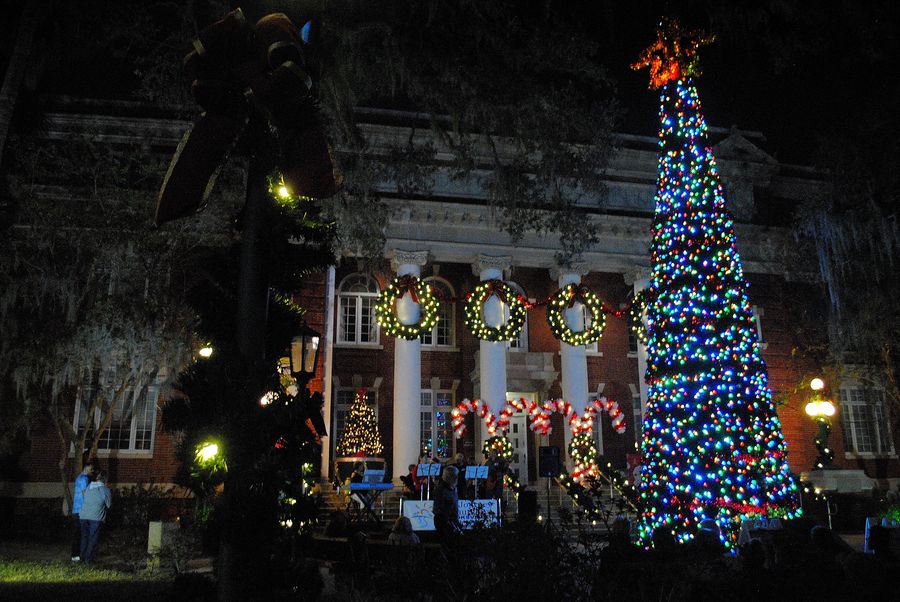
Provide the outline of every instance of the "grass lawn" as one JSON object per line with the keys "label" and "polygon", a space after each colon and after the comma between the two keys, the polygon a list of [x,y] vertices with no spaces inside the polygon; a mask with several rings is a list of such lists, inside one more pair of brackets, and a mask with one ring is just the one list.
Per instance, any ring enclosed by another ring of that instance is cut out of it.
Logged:
{"label": "grass lawn", "polygon": [[172,582],[171,576],[168,572],[137,570],[122,570],[112,557],[100,555],[94,565],[86,566],[68,560],[66,544],[20,541],[0,543],[0,600],[55,600],[59,602],[78,599],[97,601],[108,600],[126,600],[130,602],[165,599]]}

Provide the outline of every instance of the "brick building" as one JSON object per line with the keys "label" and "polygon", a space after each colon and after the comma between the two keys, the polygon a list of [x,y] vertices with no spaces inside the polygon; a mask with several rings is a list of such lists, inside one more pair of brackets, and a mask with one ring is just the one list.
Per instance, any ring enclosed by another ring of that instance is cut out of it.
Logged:
{"label": "brick building", "polygon": [[[479,428],[471,416],[466,437],[455,439],[449,411],[461,400],[484,397],[487,387],[496,387],[498,369],[505,379],[505,393],[541,401],[566,395],[567,385],[589,398],[602,394],[616,401],[626,417],[625,434],[615,434],[606,415],[594,427],[601,454],[624,469],[627,454],[635,453],[646,389],[643,383],[644,349],[630,333],[625,319],[609,316],[601,341],[575,353],[587,373],[578,383],[565,385],[562,345],[551,335],[542,306],[528,311],[527,326],[517,341],[490,351],[493,363],[483,361],[484,347],[464,326],[462,300],[488,272],[505,280],[531,301],[545,300],[564,282],[580,280],[612,307],[624,307],[648,279],[650,229],[656,178],[656,138],[622,135],[617,154],[606,172],[607,198],[584,201],[590,219],[601,223],[601,240],[572,268],[562,271],[556,263],[557,241],[532,231],[515,247],[499,227],[477,178],[454,180],[437,164],[434,189],[426,196],[400,195],[392,182],[384,182],[381,191],[390,211],[384,262],[379,273],[365,273],[348,250],[328,272],[311,278],[297,300],[309,310],[308,322],[324,335],[319,376],[311,385],[326,394],[326,420],[330,430],[323,449],[323,471],[332,467],[334,448],[356,389],[366,388],[376,410],[389,467],[400,466],[399,475],[424,446],[443,458],[462,451],[471,461],[479,458]],[[823,194],[822,183],[810,168],[781,164],[764,152],[760,133],[711,130],[730,208],[737,221],[737,246],[742,258],[770,380],[788,444],[790,466],[796,472],[808,471],[813,465],[815,423],[802,412],[809,393],[795,389],[818,368],[796,354],[800,325],[825,306],[811,251],[795,239],[784,218],[803,198]],[[165,403],[154,386],[136,394],[101,446],[100,456],[113,481],[121,485],[138,482],[172,483],[177,470],[173,437],[159,426]],[[846,380],[834,394],[840,403],[831,440],[838,468],[861,469],[881,486],[893,486],[900,478],[900,468],[878,391]],[[121,105],[107,113],[94,105],[90,114],[62,109],[47,114],[45,135],[56,140],[90,133],[114,144],[147,142],[162,154],[171,153],[188,124],[176,119],[149,118]],[[378,331],[373,309],[378,294],[399,270],[426,278],[446,299],[438,326],[410,349],[398,353],[398,341]],[[60,498],[58,439],[49,427],[35,432],[30,448],[0,480],[0,497]],[[558,417],[549,438],[534,434],[520,418],[511,425],[519,475],[534,481],[538,445],[564,445],[564,431]],[[375,151],[391,142],[430,134],[396,125],[361,125]],[[419,370],[408,370],[407,359],[418,356]]]}

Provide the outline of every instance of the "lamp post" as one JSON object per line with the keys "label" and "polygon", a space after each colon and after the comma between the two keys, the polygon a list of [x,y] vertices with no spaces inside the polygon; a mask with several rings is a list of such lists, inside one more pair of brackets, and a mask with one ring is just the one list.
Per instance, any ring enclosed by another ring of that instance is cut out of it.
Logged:
{"label": "lamp post", "polygon": [[818,452],[814,465],[814,469],[825,469],[832,463],[834,452],[828,446],[828,438],[832,428],[830,419],[835,415],[836,409],[833,402],[823,397],[821,392],[825,386],[821,378],[813,378],[810,384],[814,394],[805,407],[805,412],[816,421],[818,428],[814,441]]}
{"label": "lamp post", "polygon": [[291,341],[290,354],[290,366],[291,374],[298,380],[298,386],[303,387],[315,376],[320,350],[321,335],[304,323]]}

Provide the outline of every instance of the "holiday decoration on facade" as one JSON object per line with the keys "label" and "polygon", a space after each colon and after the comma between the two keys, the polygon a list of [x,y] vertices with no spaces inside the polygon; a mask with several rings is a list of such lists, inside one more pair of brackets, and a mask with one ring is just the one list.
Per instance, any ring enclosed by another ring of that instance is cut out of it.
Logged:
{"label": "holiday decoration on facade", "polygon": [[[569,283],[550,298],[547,307],[547,319],[553,335],[556,339],[573,346],[581,346],[591,344],[599,340],[606,323],[606,319],[603,303],[598,296],[584,286]],[[566,322],[565,310],[573,307],[577,303],[581,303],[590,312],[590,323],[585,325],[585,329],[580,331],[573,331]]]}
{"label": "holiday decoration on facade", "polygon": [[471,400],[465,399],[459,403],[451,412],[454,430],[457,438],[463,437],[466,431],[465,418],[466,414],[473,413],[481,418],[484,422],[489,435],[494,436],[497,432],[498,426],[496,417],[490,409],[487,404],[479,400]]}
{"label": "holiday decoration on facade", "polygon": [[648,336],[646,326],[644,320],[648,306],[649,300],[649,289],[643,289],[635,294],[630,305],[628,314],[629,322],[629,327],[639,343],[646,346],[648,341]]}
{"label": "holiday decoration on facade", "polygon": [[[396,277],[380,294],[374,309],[376,319],[383,332],[390,336],[399,337],[408,340],[416,340],[424,334],[431,332],[438,320],[438,307],[439,303],[432,290],[431,286],[425,281],[410,275]],[[397,315],[396,306],[397,301],[408,294],[413,302],[418,304],[421,312],[419,320],[412,324],[403,324]]]}
{"label": "holiday decoration on facade", "polygon": [[[474,291],[467,295],[464,306],[465,316],[465,322],[471,333],[478,339],[494,342],[515,340],[523,329],[527,315],[527,303],[511,286],[500,280],[487,280],[479,284]],[[503,325],[494,327],[485,323],[483,312],[484,304],[494,294],[507,307],[508,315]]]}
{"label": "holiday decoration on facade", "polygon": [[595,441],[594,441],[592,432],[588,431],[574,435],[567,449],[567,451],[574,464],[574,468],[570,476],[575,482],[579,482],[588,476],[596,476],[597,472],[597,465],[596,463],[598,455]]}
{"label": "holiday decoration on facade", "polygon": [[526,412],[529,418],[529,422],[533,431],[536,430],[535,425],[535,420],[537,416],[542,415],[542,409],[539,403],[535,401],[529,401],[522,398],[517,399],[512,399],[507,401],[507,405],[501,410],[497,423],[497,427],[503,432],[508,432],[511,417],[518,412]]}
{"label": "holiday decoration on facade", "polygon": [[[539,405],[539,411],[529,407],[529,414],[531,418],[531,429],[543,435],[548,435],[552,430],[550,423],[550,416],[555,413],[560,413],[571,429],[573,434],[578,434],[584,431],[590,431],[593,427],[593,421],[598,410],[606,411],[610,417],[612,425],[617,434],[623,434],[625,430],[625,417],[619,408],[618,403],[605,397],[601,396],[590,401],[582,415],[578,414],[574,406],[567,401],[560,399],[548,400]],[[515,410],[520,409],[514,406]]]}
{"label": "holiday decoration on facade", "polygon": [[365,389],[359,389],[347,415],[345,428],[336,449],[337,455],[341,457],[349,457],[361,455],[367,457],[378,457],[383,453],[383,449],[374,412],[367,402],[367,393]]}
{"label": "holiday decoration on facade", "polygon": [[513,458],[514,451],[512,443],[509,438],[504,435],[495,435],[485,440],[482,447],[482,454],[486,457],[491,457],[492,452],[496,452],[499,459],[508,462]]}
{"label": "holiday decoration on facade", "polygon": [[683,33],[674,21],[667,21],[659,28],[657,40],[632,67],[651,67],[651,88],[660,88],[660,156],[651,258],[651,303],[647,314],[649,395],[643,430],[639,538],[647,546],[656,528],[671,529],[680,543],[692,539],[701,520],[715,520],[720,526],[726,545],[731,546],[741,519],[758,516],[797,516],[797,487],[789,473],[784,440],[767,381],[766,369],[762,360],[741,262],[735,248],[734,223],[725,210],[725,201],[693,77],[699,73],[695,50],[710,40],[696,33]]}

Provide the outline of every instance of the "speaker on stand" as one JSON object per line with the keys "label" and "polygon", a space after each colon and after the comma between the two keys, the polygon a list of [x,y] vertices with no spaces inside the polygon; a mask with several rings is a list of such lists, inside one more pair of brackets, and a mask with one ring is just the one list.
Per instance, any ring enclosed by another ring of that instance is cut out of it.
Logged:
{"label": "speaker on stand", "polygon": [[559,475],[560,471],[560,450],[558,446],[539,446],[538,464],[539,474],[547,479],[547,524],[551,521],[550,511],[551,480]]}

